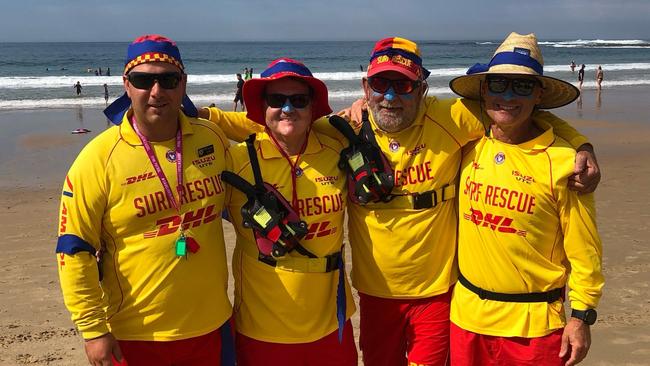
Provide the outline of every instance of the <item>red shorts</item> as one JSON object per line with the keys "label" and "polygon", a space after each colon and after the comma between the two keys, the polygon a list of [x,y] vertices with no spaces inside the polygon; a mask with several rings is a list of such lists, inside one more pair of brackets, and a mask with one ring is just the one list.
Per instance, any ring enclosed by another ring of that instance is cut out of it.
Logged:
{"label": "red shorts", "polygon": [[449,318],[451,290],[447,293],[432,297],[421,299],[389,299],[376,297],[360,293],[360,347],[362,351],[364,364],[368,366],[392,366],[447,365],[449,353]]}
{"label": "red shorts", "polygon": [[288,344],[273,343],[256,340],[238,333],[236,335],[237,366],[257,366],[261,365],[270,366],[298,366],[302,365],[319,366],[357,366],[358,358],[351,321],[349,320],[345,323],[342,344],[338,339],[338,330],[316,341],[310,343]]}
{"label": "red shorts", "polygon": [[221,365],[221,347],[222,343],[220,329],[217,329],[205,335],[181,340],[171,341],[130,341],[118,340],[119,345],[123,356],[122,362],[118,363],[114,360],[113,364],[117,366],[149,366],[153,365],[196,366]]}
{"label": "red shorts", "polygon": [[468,365],[511,365],[534,366],[561,366],[565,364],[570,355],[563,359],[558,356],[560,350],[563,330],[558,330],[546,336],[533,338],[513,337],[501,337],[478,334],[463,329],[451,323],[451,364],[455,366]]}

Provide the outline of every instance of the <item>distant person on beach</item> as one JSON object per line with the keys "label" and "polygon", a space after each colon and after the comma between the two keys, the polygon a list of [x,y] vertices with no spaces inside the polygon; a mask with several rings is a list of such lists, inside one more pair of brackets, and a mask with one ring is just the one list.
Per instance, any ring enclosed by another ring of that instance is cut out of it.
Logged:
{"label": "distant person on beach", "polygon": [[99,76],[102,76],[102,69],[100,66],[98,69]]}
{"label": "distant person on beach", "polygon": [[106,72],[106,76],[111,76],[111,74],[110,67],[108,67]]}
{"label": "distant person on beach", "polygon": [[[596,310],[604,282],[601,266],[602,248],[597,229],[593,194],[580,194],[567,188],[567,183],[574,170],[575,151],[569,142],[561,138],[550,125],[538,117],[536,110],[557,108],[573,102],[581,92],[570,83],[543,75],[543,59],[535,34],[521,35],[512,32],[496,50],[492,60],[504,60],[499,64],[476,64],[466,74],[451,81],[450,88],[462,97],[481,101],[491,122],[485,136],[464,153],[460,174],[458,249],[459,282],[454,288],[451,304],[451,366],[491,365],[574,365],[585,359],[591,343],[590,326],[596,321]],[[565,321],[563,305],[566,288],[572,310],[570,320]],[[516,58],[506,57],[515,52],[520,55]]]}
{"label": "distant person on beach", "polygon": [[[238,182],[222,176],[222,180],[232,185],[228,211],[237,234],[232,270],[235,278],[236,328],[237,365],[242,366],[267,365],[357,366],[358,357],[350,318],[356,309],[345,271],[343,244],[347,190],[346,174],[337,167],[342,143],[311,128],[313,121],[330,113],[327,88],[324,82],[314,77],[305,65],[293,59],[281,58],[270,63],[260,76],[244,82],[243,92],[248,118],[256,124],[256,132],[243,143],[230,148],[233,162],[233,171],[242,181]],[[209,118],[226,128],[228,122],[215,120],[215,116],[236,115],[212,108],[201,110],[202,117]],[[268,216],[282,225],[269,225],[264,221],[256,226],[255,216]]]}
{"label": "distant person on beach", "polygon": [[94,71],[95,76],[99,76],[99,72],[96,68]]}
{"label": "distant person on beach", "polygon": [[249,80],[252,79],[253,75],[253,68],[247,68],[244,77],[245,80]]}
{"label": "distant person on beach", "polygon": [[198,119],[196,109],[186,94],[187,77],[179,50],[173,41],[158,35],[144,35],[129,45],[123,75],[125,93],[103,111],[115,125],[94,138],[80,153],[65,178],[59,216],[59,233],[56,251],[57,266],[65,304],[72,315],[72,319],[83,338],[87,357],[92,365],[126,364],[131,365],[235,365],[230,320],[232,310],[227,291],[228,269],[220,215],[227,194],[219,176],[226,167],[228,140],[214,124]]}
{"label": "distant person on beach", "polygon": [[105,82],[103,85],[104,91],[104,97],[106,104],[108,103],[109,95],[108,86]]}
{"label": "distant person on beach", "polygon": [[242,89],[244,85],[244,81],[241,74],[237,72],[236,76],[238,81],[237,81],[235,97],[233,101],[233,111],[237,112],[237,106],[240,102],[242,111],[246,111],[244,104],[244,103],[242,95]]}
{"label": "distant person on beach", "polygon": [[582,90],[583,81],[584,81],[585,68],[585,64],[582,64],[580,69],[578,73],[579,90]]}
{"label": "distant person on beach", "polygon": [[[391,185],[384,182],[372,186],[373,192],[364,203],[356,197],[367,194],[366,186],[355,183],[358,175],[347,173],[351,183],[348,210],[349,239],[352,250],[353,283],[360,295],[360,345],[366,366],[387,366],[408,364],[445,365],[449,355],[449,305],[457,274],[455,264],[457,215],[455,208],[456,185],[463,146],[484,135],[485,128],[481,121],[479,104],[475,101],[450,99],[446,100],[426,95],[428,90],[427,78],[429,73],[423,66],[419,48],[415,42],[399,37],[379,40],[372,51],[366,75],[361,81],[369,113],[352,121],[369,149],[380,149],[381,159],[373,156],[373,160],[378,161],[373,178],[389,173]],[[570,180],[574,186],[587,192],[592,191],[601,177],[591,147],[586,144],[576,158],[576,175]],[[553,125],[557,131],[579,147],[587,140],[555,116],[540,112],[539,118]],[[245,135],[238,126],[220,124],[211,116],[219,116],[218,110],[211,108],[208,118],[222,126],[228,137],[238,141],[238,136]],[[340,140],[347,145],[347,139],[325,121],[314,122],[314,128]]]}
{"label": "distant person on beach", "polygon": [[76,89],[76,95],[79,96],[81,95],[82,88],[83,90],[81,83],[80,85],[80,81],[76,81],[78,82],[72,87]]}
{"label": "distant person on beach", "polygon": [[570,64],[571,72],[573,73],[576,67],[576,64],[574,60],[572,60]]}
{"label": "distant person on beach", "polygon": [[603,78],[604,78],[604,73],[602,69],[601,65],[599,65],[596,71],[596,77],[597,89],[600,90],[601,90]]}

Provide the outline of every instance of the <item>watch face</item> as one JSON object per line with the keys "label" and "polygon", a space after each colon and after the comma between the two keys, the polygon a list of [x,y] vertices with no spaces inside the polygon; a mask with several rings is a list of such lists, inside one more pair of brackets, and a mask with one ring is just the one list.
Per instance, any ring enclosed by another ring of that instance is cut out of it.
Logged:
{"label": "watch face", "polygon": [[590,325],[594,324],[597,318],[597,314],[596,310],[592,309],[589,309],[584,311],[574,310],[572,312],[572,317],[578,318],[578,319],[582,320],[585,324]]}
{"label": "watch face", "polygon": [[586,324],[590,325],[594,324],[597,318],[597,312],[593,309],[589,309],[585,311],[585,318],[584,320]]}

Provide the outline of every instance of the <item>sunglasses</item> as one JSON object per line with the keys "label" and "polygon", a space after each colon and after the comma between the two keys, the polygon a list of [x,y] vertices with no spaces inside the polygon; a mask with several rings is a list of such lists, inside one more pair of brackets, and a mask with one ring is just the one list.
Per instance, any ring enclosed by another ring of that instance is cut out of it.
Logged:
{"label": "sunglasses", "polygon": [[532,94],[536,85],[542,85],[537,79],[517,78],[509,78],[498,76],[487,76],[486,79],[488,90],[493,93],[499,94],[504,93],[510,84],[514,94],[525,97]]}
{"label": "sunglasses", "polygon": [[126,76],[129,81],[135,88],[144,90],[151,89],[157,80],[160,87],[164,89],[175,89],[178,85],[182,77],[181,73],[176,72],[156,73],[132,72]]}
{"label": "sunglasses", "polygon": [[272,108],[282,108],[287,100],[289,100],[289,103],[295,108],[304,108],[308,106],[311,101],[311,96],[307,94],[295,94],[291,95],[277,94],[266,94],[265,99],[268,106]]}
{"label": "sunglasses", "polygon": [[402,95],[409,94],[419,87],[421,85],[421,81],[414,81],[407,79],[401,79],[395,80],[387,79],[379,77],[368,77],[368,83],[372,90],[376,92],[381,94],[385,94],[391,87],[397,95]]}

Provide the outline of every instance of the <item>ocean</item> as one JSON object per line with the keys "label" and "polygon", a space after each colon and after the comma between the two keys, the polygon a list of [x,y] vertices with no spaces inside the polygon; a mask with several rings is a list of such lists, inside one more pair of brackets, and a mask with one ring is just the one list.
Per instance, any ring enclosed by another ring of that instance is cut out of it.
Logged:
{"label": "ocean", "polygon": [[[123,93],[121,75],[128,42],[104,43],[0,43],[0,110],[19,109],[85,107],[101,107],[105,106],[103,84],[107,83],[109,90],[109,102]],[[253,68],[256,77],[276,57],[291,57],[304,62],[316,76],[327,83],[332,101],[350,100],[361,96],[360,81],[374,43],[370,41],[329,41],[318,42],[178,42],[188,75],[188,94],[199,106],[214,103],[223,105],[233,100],[236,82],[235,73],[243,73],[243,67]],[[545,58],[545,74],[576,83],[577,73],[570,72],[569,63],[573,60],[578,64],[587,64],[584,88],[595,89],[595,69],[601,64],[605,74],[604,89],[650,85],[650,40],[576,40],[560,41],[539,41]],[[477,62],[488,62],[500,41],[419,41],[425,66],[431,71],[429,94],[451,94],[447,84],[452,78],[464,74],[468,67]],[[83,85],[82,95],[77,97],[73,85],[78,81]],[[102,68],[102,76],[95,76],[94,70]],[[109,67],[112,76],[104,76]]]}

